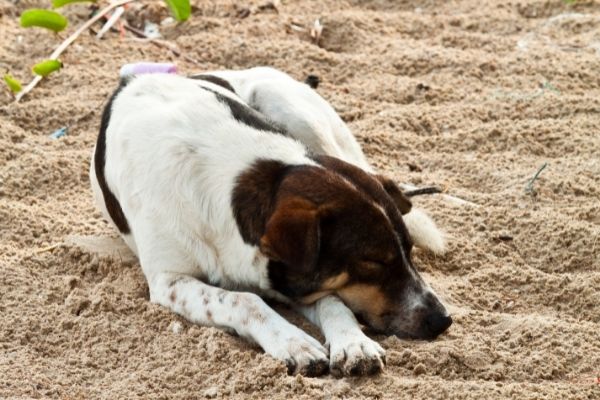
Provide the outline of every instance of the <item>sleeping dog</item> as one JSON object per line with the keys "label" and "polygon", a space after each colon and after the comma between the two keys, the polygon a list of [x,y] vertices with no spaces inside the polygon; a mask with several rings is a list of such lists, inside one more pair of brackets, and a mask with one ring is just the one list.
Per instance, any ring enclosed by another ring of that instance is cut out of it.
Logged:
{"label": "sleeping dog", "polygon": [[[384,349],[362,332],[357,318],[376,331],[406,338],[433,339],[447,329],[452,319],[429,286],[422,280],[411,262],[412,241],[401,214],[410,212],[410,203],[393,182],[373,173],[365,160],[363,166],[329,149],[319,151],[300,136],[302,125],[294,125],[294,107],[288,108],[292,115],[270,111],[268,94],[244,92],[245,85],[215,73],[189,78],[166,74],[142,75],[123,79],[104,109],[98,139],[89,173],[95,198],[106,218],[113,223],[138,257],[149,286],[150,300],[174,311],[194,323],[228,329],[259,344],[268,354],[286,363],[289,372],[315,376],[330,370],[335,375],[366,375],[382,371],[385,361]],[[288,302],[322,330],[329,349],[279,315],[263,301],[263,296]],[[347,137],[336,138],[339,145],[362,152],[349,132]],[[329,105],[308,87],[314,97],[317,116]],[[287,90],[302,84],[289,78]],[[311,98],[298,98],[300,106]]]}

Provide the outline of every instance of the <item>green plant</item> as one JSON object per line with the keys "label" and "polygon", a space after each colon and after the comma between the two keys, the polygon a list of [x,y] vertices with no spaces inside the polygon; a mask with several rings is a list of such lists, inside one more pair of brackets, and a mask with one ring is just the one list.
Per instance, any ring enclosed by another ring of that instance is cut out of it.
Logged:
{"label": "green plant", "polygon": [[[19,81],[9,74],[4,75],[4,80],[10,90],[16,97],[17,101],[28,91],[32,89],[39,80],[62,68],[62,63],[58,59],[58,55],[64,51],[68,45],[72,43],[79,35],[83,31],[111,10],[120,5],[139,0],[119,0],[109,4],[102,12],[102,14],[93,17],[83,25],[64,41],[52,54],[49,59],[38,63],[32,67],[32,72],[38,76],[23,90]],[[28,28],[31,27],[40,27],[51,31],[57,33],[63,30],[68,26],[68,19],[58,12],[52,10],[38,9],[28,9],[23,12],[20,17],[21,26]],[[180,22],[187,20],[191,13],[190,0],[164,0],[176,20]],[[73,3],[84,2],[95,2],[95,0],[52,0],[52,7],[56,9]]]}
{"label": "green plant", "polygon": [[42,27],[53,31],[56,33],[61,31],[67,27],[68,21],[64,16],[54,11],[42,9],[28,9],[21,14],[20,21],[22,27]]}
{"label": "green plant", "polygon": [[20,82],[9,74],[5,74],[4,76],[4,80],[7,85],[11,91],[11,92],[16,93],[17,93],[22,90],[22,86]]}
{"label": "green plant", "polygon": [[32,67],[32,72],[40,76],[45,77],[55,71],[59,70],[62,66],[62,61],[55,59],[48,59],[50,60],[45,60],[37,64]]}

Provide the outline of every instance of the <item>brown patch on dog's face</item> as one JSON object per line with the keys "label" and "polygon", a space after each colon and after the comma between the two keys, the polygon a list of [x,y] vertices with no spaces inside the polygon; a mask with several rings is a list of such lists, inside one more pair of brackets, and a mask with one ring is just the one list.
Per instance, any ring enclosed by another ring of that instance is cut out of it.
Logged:
{"label": "brown patch on dog's face", "polygon": [[361,316],[366,315],[370,316],[368,322],[374,328],[380,330],[385,330],[385,324],[381,317],[393,307],[389,302],[388,296],[384,293],[379,285],[375,284],[355,283],[339,289],[336,293],[345,303],[350,308]]}
{"label": "brown patch on dog's face", "polygon": [[350,278],[348,272],[343,272],[335,276],[330,277],[323,282],[322,287],[323,290],[336,290],[341,288],[348,282]]}
{"label": "brown patch on dog's face", "polygon": [[308,295],[300,299],[300,302],[304,304],[311,304],[323,297],[331,294],[344,287],[344,285],[348,282],[350,278],[348,272],[343,272],[339,274],[326,279],[322,284],[319,291]]}

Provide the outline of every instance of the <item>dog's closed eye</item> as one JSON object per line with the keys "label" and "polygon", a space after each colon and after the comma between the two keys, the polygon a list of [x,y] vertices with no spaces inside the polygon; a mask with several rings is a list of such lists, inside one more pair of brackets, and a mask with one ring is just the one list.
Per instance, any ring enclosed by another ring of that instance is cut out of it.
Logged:
{"label": "dog's closed eye", "polygon": [[362,271],[369,272],[378,272],[385,266],[380,262],[370,260],[365,260],[360,263],[360,267]]}

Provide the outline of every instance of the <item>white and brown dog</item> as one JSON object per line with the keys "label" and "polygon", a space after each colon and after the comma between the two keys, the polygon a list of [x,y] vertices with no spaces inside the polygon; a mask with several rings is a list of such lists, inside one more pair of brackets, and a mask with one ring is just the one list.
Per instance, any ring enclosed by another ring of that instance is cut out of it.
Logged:
{"label": "white and brown dog", "polygon": [[[376,331],[408,338],[434,339],[453,322],[442,304],[411,263],[412,236],[420,246],[441,252],[444,241],[432,222],[422,213],[416,214],[393,181],[374,174],[350,131],[328,103],[311,88],[272,68],[258,68],[244,71],[221,71],[189,78],[167,74],[142,75],[124,79],[105,107],[90,174],[94,195],[106,218],[115,225],[129,246],[137,254],[150,289],[150,301],[164,306],[198,324],[228,328],[258,343],[269,355],[286,362],[289,372],[316,376],[329,370],[336,375],[364,375],[382,371],[385,361],[384,349],[362,332],[357,317]],[[287,300],[323,331],[329,349],[276,313],[259,295]]]}

